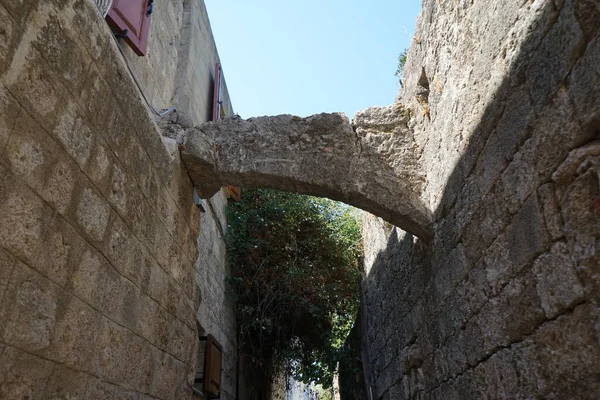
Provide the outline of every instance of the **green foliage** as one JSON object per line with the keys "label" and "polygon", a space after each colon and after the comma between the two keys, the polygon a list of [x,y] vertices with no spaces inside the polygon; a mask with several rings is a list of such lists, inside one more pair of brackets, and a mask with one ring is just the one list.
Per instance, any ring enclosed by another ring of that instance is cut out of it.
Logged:
{"label": "green foliage", "polygon": [[399,79],[401,79],[403,75],[403,70],[406,63],[407,57],[408,49],[406,49],[399,55],[398,60],[398,64],[397,69],[395,75]]}
{"label": "green foliage", "polygon": [[357,216],[358,211],[348,206],[325,199],[269,190],[244,190],[241,203],[232,203],[228,208],[228,226],[227,234],[228,254],[232,272],[229,282],[237,295],[237,320],[243,347],[256,363],[268,369],[276,364],[285,363],[298,380],[317,383],[327,387],[331,384],[335,364],[344,356],[343,343],[353,323],[358,307],[359,266],[361,262],[360,227]]}

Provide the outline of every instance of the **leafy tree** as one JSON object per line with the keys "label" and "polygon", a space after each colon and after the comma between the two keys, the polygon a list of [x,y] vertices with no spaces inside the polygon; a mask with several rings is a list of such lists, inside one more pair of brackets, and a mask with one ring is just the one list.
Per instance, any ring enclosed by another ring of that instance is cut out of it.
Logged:
{"label": "leafy tree", "polygon": [[237,321],[243,350],[267,371],[278,365],[286,365],[298,380],[330,386],[335,365],[343,355],[342,345],[351,327],[357,312],[361,260],[360,229],[356,210],[348,206],[325,199],[270,190],[244,190],[241,202],[229,204],[227,239],[229,260],[233,276],[228,280],[237,295]]}

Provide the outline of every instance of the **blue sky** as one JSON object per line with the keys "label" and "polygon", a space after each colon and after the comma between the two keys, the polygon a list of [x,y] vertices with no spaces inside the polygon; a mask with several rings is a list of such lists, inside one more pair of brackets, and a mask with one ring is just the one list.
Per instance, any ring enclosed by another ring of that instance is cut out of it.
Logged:
{"label": "blue sky", "polygon": [[302,0],[205,0],[223,68],[224,74],[235,111],[244,118],[264,115],[293,114],[303,116],[324,112],[342,111],[351,118],[355,112],[372,105],[387,105],[393,102],[399,86],[395,73],[399,53],[409,46],[414,30],[415,20],[421,8],[421,0]]}

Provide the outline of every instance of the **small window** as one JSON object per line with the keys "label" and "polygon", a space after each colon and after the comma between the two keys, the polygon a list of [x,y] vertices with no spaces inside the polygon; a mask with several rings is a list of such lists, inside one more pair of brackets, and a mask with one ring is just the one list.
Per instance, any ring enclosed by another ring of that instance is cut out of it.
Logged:
{"label": "small window", "polygon": [[137,55],[142,56],[146,55],[151,12],[152,14],[154,0],[113,0],[112,5],[108,12],[106,19],[109,25],[116,35],[124,39],[127,44],[132,48]]}

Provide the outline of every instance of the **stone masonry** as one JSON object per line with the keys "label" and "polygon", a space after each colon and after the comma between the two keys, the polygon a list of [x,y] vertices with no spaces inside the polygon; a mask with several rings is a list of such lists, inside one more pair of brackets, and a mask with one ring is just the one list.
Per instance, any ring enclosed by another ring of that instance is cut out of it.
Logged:
{"label": "stone masonry", "polygon": [[434,240],[428,244],[371,216],[365,224],[364,339],[369,387],[375,399],[597,399],[600,392],[600,266],[598,255],[600,226],[599,187],[600,153],[600,2],[587,0],[494,2],[481,0],[463,2],[425,0],[404,72],[404,86],[397,98],[412,114],[409,124],[421,153],[425,182],[421,199],[433,212]]}
{"label": "stone masonry", "polygon": [[371,212],[402,228],[427,240],[432,237],[431,216],[418,197],[422,188],[423,180],[410,130],[406,126],[410,114],[400,107],[371,108],[358,114],[353,127],[343,114],[321,114],[303,118],[288,115],[254,118],[246,121],[236,117],[206,124],[182,132],[181,155],[200,194],[207,197],[211,196],[223,186],[229,184],[250,188],[265,187],[331,198],[342,201]]}
{"label": "stone masonry", "polygon": [[[223,274],[227,274],[222,236],[212,234],[215,224],[223,224],[224,195],[220,193],[204,203],[209,211],[201,216],[192,199],[193,186],[179,156],[176,142],[163,138],[127,69],[109,29],[90,0],[41,1],[35,0],[0,0],[0,398],[171,399],[191,398],[188,384],[198,370],[198,327],[218,338],[225,350],[222,399],[235,397],[236,337],[232,304],[224,298]],[[198,124],[209,119],[214,65],[218,60],[203,2],[169,1],[158,4],[152,18],[148,58],[137,58],[126,48],[121,49],[150,101],[158,108],[167,108],[186,97],[176,116]],[[227,114],[233,113],[226,89],[222,95]],[[198,85],[189,89],[175,77]],[[189,62],[189,53],[203,54]],[[198,108],[190,112],[190,102]]]}

